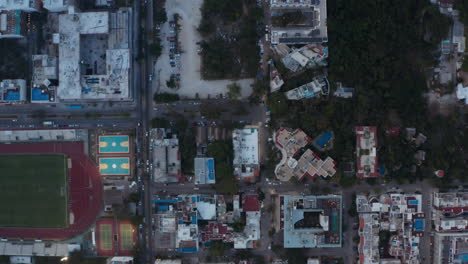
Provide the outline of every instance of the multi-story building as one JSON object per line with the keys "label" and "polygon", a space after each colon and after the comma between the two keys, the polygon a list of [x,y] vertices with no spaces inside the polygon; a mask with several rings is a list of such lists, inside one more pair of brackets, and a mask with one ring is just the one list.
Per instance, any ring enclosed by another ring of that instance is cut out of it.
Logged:
{"label": "multi-story building", "polygon": [[14,80],[6,79],[8,80],[4,80],[0,81],[0,103],[21,103],[26,101],[26,80],[20,79],[12,79]]}
{"label": "multi-story building", "polygon": [[342,243],[342,197],[339,195],[313,196],[312,195],[306,196],[282,195],[279,198],[279,206],[280,213],[279,218],[280,226],[283,230],[284,234],[284,248],[314,248],[337,247],[341,247]]}
{"label": "multi-story building", "polygon": [[152,162],[150,166],[152,169],[152,174],[154,182],[179,182],[182,176],[181,167],[181,159],[179,149],[179,142],[176,134],[172,133],[171,129],[155,128],[150,131],[152,154]]}
{"label": "multi-story building", "polygon": [[276,147],[282,152],[282,160],[276,165],[275,174],[278,179],[282,181],[287,181],[294,177],[299,180],[303,179],[304,175],[313,178],[320,176],[326,178],[331,177],[336,173],[336,163],[330,156],[323,160],[310,149],[305,150],[298,158],[300,150],[306,146],[311,140],[302,130],[298,129],[291,131],[285,128],[282,128],[276,132],[274,136],[274,140]]}
{"label": "multi-story building", "polygon": [[259,141],[258,128],[245,128],[243,129],[235,129],[233,132],[233,139],[234,157],[233,163],[234,169],[234,174],[239,180],[244,181],[251,182],[255,181],[258,176],[260,172],[259,159],[259,147],[258,143]]}
{"label": "multi-story building", "polygon": [[360,242],[358,248],[360,264],[377,264],[382,263],[380,252],[380,245],[384,245],[384,248],[388,248],[387,254],[394,258],[385,261],[399,261],[403,263],[415,264],[420,262],[419,249],[420,238],[423,234],[424,230],[425,216],[422,210],[422,196],[419,194],[411,194],[389,193],[376,196],[357,195],[356,200],[356,207],[359,214],[359,232]]}
{"label": "multi-story building", "polygon": [[41,1],[39,0],[0,0],[0,11],[3,10],[21,10],[27,12],[35,12],[39,10],[40,8]]}
{"label": "multi-story building", "polygon": [[31,83],[31,103],[51,103],[56,102],[55,98],[55,94],[58,86],[58,61],[57,57],[46,55],[32,55],[32,63],[33,71]]}
{"label": "multi-story building", "polygon": [[434,263],[448,264],[457,263],[465,263],[468,258],[468,217],[466,213],[468,210],[468,192],[464,191],[456,191],[454,192],[448,192],[444,193],[440,192],[433,192],[432,203],[432,217],[435,234],[434,237]]}
{"label": "multi-story building", "polygon": [[131,53],[131,36],[130,32],[132,17],[132,9],[120,9],[115,12],[93,12],[77,13],[71,12],[59,15],[59,86],[56,94],[59,99],[63,101],[90,100],[128,100],[131,96],[129,86],[131,75],[132,58]]}
{"label": "multi-story building", "polygon": [[272,44],[285,44],[292,45],[299,44],[322,43],[328,41],[327,24],[327,9],[326,0],[270,0],[270,10],[272,18],[271,41]]}
{"label": "multi-story building", "polygon": [[361,179],[364,178],[373,178],[378,176],[378,172],[377,145],[377,128],[373,126],[357,126],[355,132],[356,130],[356,144],[357,166],[357,177]]}
{"label": "multi-story building", "polygon": [[26,18],[26,12],[19,10],[0,10],[0,38],[21,38],[25,37],[27,33]]}

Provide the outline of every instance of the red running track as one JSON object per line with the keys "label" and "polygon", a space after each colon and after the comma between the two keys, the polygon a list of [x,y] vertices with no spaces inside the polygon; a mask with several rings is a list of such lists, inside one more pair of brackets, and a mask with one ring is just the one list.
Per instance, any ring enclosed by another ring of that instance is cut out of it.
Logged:
{"label": "red running track", "polygon": [[32,154],[51,153],[64,154],[71,159],[72,167],[68,169],[69,214],[73,213],[74,223],[65,228],[0,228],[0,237],[5,238],[39,239],[50,240],[61,240],[70,238],[79,235],[88,229],[95,221],[102,208],[103,194],[103,189],[98,168],[83,151],[84,147],[83,143],[79,142],[68,142],[64,143],[26,143],[0,144],[0,154]]}

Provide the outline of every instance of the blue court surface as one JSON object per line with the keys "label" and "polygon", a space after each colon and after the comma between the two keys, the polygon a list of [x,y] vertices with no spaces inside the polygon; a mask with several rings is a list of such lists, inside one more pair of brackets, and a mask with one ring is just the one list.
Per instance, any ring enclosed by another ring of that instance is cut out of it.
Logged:
{"label": "blue court surface", "polygon": [[114,136],[99,136],[99,153],[104,153],[108,154],[117,153],[129,153],[129,136],[125,135],[116,135]]}
{"label": "blue court surface", "polygon": [[129,158],[118,157],[116,158],[99,158],[99,168],[101,175],[129,175],[130,173],[130,164]]}

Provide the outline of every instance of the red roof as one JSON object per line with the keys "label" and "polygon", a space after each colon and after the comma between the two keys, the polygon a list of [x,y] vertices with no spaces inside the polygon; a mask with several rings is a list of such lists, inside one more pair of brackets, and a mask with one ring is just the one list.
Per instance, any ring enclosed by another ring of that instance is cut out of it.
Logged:
{"label": "red roof", "polygon": [[244,212],[255,212],[260,210],[260,203],[257,195],[245,195],[243,201],[243,208]]}

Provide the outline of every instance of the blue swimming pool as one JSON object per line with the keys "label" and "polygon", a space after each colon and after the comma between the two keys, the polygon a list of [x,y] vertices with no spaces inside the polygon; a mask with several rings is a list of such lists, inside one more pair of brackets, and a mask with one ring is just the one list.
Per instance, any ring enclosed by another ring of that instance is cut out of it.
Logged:
{"label": "blue swimming pool", "polygon": [[424,219],[415,219],[414,222],[414,227],[415,231],[422,231],[420,232],[424,231]]}
{"label": "blue swimming pool", "polygon": [[418,200],[410,200],[409,203],[409,205],[418,205]]}
{"label": "blue swimming pool", "polygon": [[326,148],[326,147],[331,145],[331,141],[333,138],[333,132],[329,131],[327,131],[323,133],[315,140],[315,144],[320,148]]}
{"label": "blue swimming pool", "polygon": [[208,169],[208,179],[210,180],[214,180],[215,176],[214,171],[214,159],[208,159],[206,164]]}

